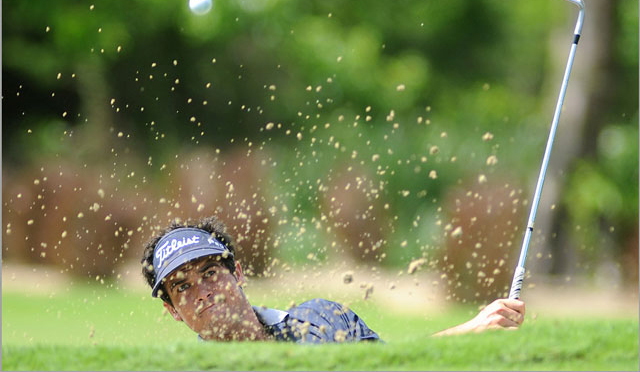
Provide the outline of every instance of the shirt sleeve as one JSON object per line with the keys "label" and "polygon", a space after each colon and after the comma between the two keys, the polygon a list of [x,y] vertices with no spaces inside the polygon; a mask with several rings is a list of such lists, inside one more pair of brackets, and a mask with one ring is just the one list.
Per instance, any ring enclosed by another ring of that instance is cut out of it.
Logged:
{"label": "shirt sleeve", "polygon": [[290,316],[287,321],[289,329],[293,332],[298,342],[307,343],[348,342],[367,341],[381,341],[378,335],[366,325],[364,321],[354,312],[338,303],[322,299],[313,299],[293,308],[289,309]]}

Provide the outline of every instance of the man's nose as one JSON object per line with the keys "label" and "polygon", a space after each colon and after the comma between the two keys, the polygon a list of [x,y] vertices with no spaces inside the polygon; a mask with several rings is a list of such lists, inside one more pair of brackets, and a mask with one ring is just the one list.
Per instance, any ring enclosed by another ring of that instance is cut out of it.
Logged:
{"label": "man's nose", "polygon": [[213,293],[210,289],[206,288],[200,288],[198,295],[197,301],[200,302],[210,302],[213,298],[214,294]]}

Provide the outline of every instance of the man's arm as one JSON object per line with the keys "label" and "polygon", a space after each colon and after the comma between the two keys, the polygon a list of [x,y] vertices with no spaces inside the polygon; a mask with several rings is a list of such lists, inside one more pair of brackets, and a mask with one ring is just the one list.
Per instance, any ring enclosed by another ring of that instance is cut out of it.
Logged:
{"label": "man's arm", "polygon": [[515,329],[523,322],[525,313],[525,306],[524,301],[508,299],[498,299],[493,302],[484,308],[477,316],[470,320],[457,326],[444,330],[433,335],[438,336],[460,334],[471,332],[481,332],[488,329],[496,329],[500,328]]}

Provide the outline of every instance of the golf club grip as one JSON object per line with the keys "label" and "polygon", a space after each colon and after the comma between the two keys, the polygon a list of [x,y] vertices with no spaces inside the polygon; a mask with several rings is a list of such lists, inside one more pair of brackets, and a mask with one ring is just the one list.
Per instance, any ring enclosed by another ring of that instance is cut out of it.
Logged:
{"label": "golf club grip", "polygon": [[515,271],[510,291],[509,295],[509,299],[519,299],[525,273],[524,267],[518,266]]}

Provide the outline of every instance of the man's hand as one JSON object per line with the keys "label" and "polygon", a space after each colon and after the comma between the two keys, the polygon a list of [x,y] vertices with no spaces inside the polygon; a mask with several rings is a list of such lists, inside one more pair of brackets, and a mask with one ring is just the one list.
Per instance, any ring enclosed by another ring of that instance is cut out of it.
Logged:
{"label": "man's hand", "polygon": [[480,311],[478,315],[469,321],[455,327],[433,334],[435,336],[459,334],[471,332],[481,332],[488,329],[497,329],[501,328],[512,329],[517,329],[524,320],[525,310],[525,306],[524,301],[508,299],[497,299]]}

